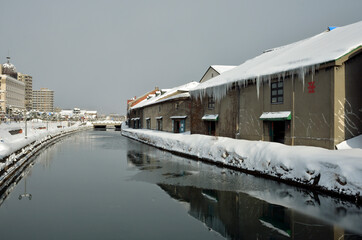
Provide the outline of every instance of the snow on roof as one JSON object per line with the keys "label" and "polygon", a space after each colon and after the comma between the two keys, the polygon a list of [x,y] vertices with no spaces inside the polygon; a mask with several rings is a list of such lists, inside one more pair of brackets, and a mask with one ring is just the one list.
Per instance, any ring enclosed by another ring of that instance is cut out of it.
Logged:
{"label": "snow on roof", "polygon": [[181,116],[172,116],[169,118],[174,119],[183,119],[187,118],[187,115],[183,115]]}
{"label": "snow on roof", "polygon": [[[161,90],[166,92],[165,93],[161,95],[150,97],[152,98],[146,99],[131,107],[131,109],[135,109],[147,106],[153,104],[165,101],[172,99],[175,99],[181,97],[185,97],[189,96],[188,92],[199,84],[198,82],[191,82],[186,84],[170,89],[165,89]],[[187,95],[184,94],[186,93]]]}
{"label": "snow on roof", "polygon": [[202,120],[209,121],[217,121],[218,119],[218,114],[207,114],[203,116],[202,119]]}
{"label": "snow on roof", "polygon": [[286,119],[291,117],[291,111],[281,111],[279,112],[263,112],[261,116],[260,117],[261,120],[266,119]]}
{"label": "snow on roof", "polygon": [[254,80],[259,87],[261,81],[270,81],[272,75],[284,76],[286,74],[298,74],[303,81],[305,76],[310,70],[313,71],[321,64],[336,60],[362,46],[362,21],[356,23],[342,27],[339,27],[331,31],[327,31],[306,39],[287,45],[278,48],[267,50],[262,54],[252,59],[248,60],[242,64],[213,78],[208,81],[202,83],[191,91],[191,95],[196,97],[208,95],[209,96],[214,96],[215,99],[220,99],[226,95],[227,91],[231,88],[234,83],[240,84],[245,84],[246,80]]}
{"label": "snow on roof", "polygon": [[73,114],[73,110],[61,110],[60,113],[62,115],[66,115]]}
{"label": "snow on roof", "polygon": [[92,111],[86,110],[86,112],[85,110],[86,114],[97,114],[97,111]]}
{"label": "snow on roof", "polygon": [[169,96],[171,97],[163,98],[158,100],[157,103],[159,103],[175,99],[185,98],[189,98],[190,96],[189,92],[185,92],[181,93],[178,93],[174,95]]}
{"label": "snow on roof", "polygon": [[211,65],[212,68],[220,74],[224,72],[232,69],[236,67],[237,66],[223,65]]}

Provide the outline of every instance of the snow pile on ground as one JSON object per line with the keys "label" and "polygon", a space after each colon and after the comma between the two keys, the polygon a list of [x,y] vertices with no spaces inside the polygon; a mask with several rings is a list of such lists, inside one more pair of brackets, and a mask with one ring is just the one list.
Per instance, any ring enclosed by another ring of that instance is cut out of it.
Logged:
{"label": "snow pile on ground", "polygon": [[344,195],[361,196],[362,190],[362,149],[336,150],[329,150],[315,147],[299,146],[289,146],[282,144],[270,142],[240,140],[222,137],[218,137],[194,134],[195,135],[178,134],[142,129],[136,129],[124,128],[122,125],[122,135],[129,137],[160,148],[196,157],[202,159],[245,170],[303,184],[312,186]]}
{"label": "snow pile on ground", "polygon": [[337,149],[341,150],[344,149],[350,149],[357,148],[362,149],[362,135],[359,135],[359,136],[352,138],[342,142],[341,143],[336,145]]}
{"label": "snow pile on ground", "polygon": [[[63,122],[55,122],[29,121],[27,124],[27,129],[25,129],[25,122],[21,122],[3,123],[0,124],[0,160],[6,157],[29,144],[35,141],[40,140],[49,136],[55,135],[60,133],[80,129],[78,128],[87,126],[87,124],[78,122],[73,123]],[[20,133],[12,135],[9,131],[17,131],[18,129]],[[25,138],[25,133],[27,133],[27,138]]]}

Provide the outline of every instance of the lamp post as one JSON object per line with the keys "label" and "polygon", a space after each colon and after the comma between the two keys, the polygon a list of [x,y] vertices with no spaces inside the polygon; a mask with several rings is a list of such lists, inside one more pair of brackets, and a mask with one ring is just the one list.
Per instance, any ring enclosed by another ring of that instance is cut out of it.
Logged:
{"label": "lamp post", "polygon": [[27,116],[25,116],[25,139],[27,139]]}

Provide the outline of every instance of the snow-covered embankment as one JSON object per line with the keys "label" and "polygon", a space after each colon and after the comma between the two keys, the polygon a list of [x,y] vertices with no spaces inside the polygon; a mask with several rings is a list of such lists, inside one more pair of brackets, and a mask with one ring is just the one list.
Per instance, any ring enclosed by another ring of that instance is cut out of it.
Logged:
{"label": "snow-covered embankment", "polygon": [[122,128],[122,135],[151,145],[159,148],[197,158],[201,160],[218,163],[228,167],[237,168],[241,170],[263,175],[290,182],[346,196],[354,197],[360,200],[362,196],[362,149],[334,150],[329,150],[321,148],[304,146],[289,146],[282,144],[270,142],[240,140],[222,137],[218,137],[194,134],[178,134],[142,129]]}
{"label": "snow-covered embankment", "polygon": [[23,165],[27,162],[27,160],[42,148],[57,139],[63,136],[79,130],[91,127],[91,125],[77,122],[73,124],[69,124],[68,122],[51,122],[47,123],[41,122],[28,122],[25,130],[25,122],[18,123],[12,123],[10,124],[4,123],[0,125],[0,186],[3,186],[10,181],[10,177]]}

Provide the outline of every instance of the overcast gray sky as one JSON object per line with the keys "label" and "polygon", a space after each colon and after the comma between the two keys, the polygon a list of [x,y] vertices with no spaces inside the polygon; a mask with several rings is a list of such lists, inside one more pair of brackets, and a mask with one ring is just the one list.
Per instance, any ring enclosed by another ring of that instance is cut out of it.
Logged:
{"label": "overcast gray sky", "polygon": [[239,65],[248,59],[260,54],[263,50],[283,45],[306,38],[326,30],[328,26],[342,26],[362,20],[362,0],[263,0],[247,0],[243,1],[223,0],[184,0],[180,1],[164,0],[141,1],[101,0],[64,0],[60,1],[40,0],[0,0],[0,62],[4,63],[9,50],[12,62],[19,72],[33,75],[33,89],[48,88],[55,91],[55,105],[64,109],[78,107],[103,113],[126,113],[126,100],[134,96],[138,96],[156,87],[170,88],[194,81],[199,81],[209,65]]}

